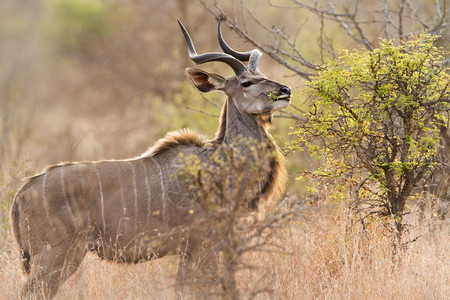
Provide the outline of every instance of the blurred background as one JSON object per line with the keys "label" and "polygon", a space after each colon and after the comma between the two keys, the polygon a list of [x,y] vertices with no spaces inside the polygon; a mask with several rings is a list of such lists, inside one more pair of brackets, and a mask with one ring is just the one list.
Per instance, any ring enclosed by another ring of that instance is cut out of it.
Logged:
{"label": "blurred background", "polygon": [[[225,96],[220,93],[207,94],[208,102],[190,83],[184,74],[184,68],[195,65],[189,59],[184,41],[176,20],[180,19],[189,30],[199,53],[219,50],[216,35],[216,15],[225,13],[262,45],[273,45],[262,58],[260,68],[264,75],[293,87],[293,113],[300,114],[307,101],[298,94],[306,80],[296,70],[307,70],[303,63],[294,70],[284,67],[270,57],[271,49],[278,49],[278,34],[285,34],[295,47],[289,50],[299,51],[311,63],[320,64],[337,54],[335,49],[361,47],[340,24],[317,15],[318,3],[330,1],[304,1],[306,6],[302,6],[301,1],[260,1],[254,0],[242,1],[224,0],[220,1],[148,0],[41,0],[37,1],[1,1],[0,6],[0,190],[3,224],[15,192],[21,184],[20,178],[34,174],[46,166],[63,161],[78,161],[104,159],[119,159],[137,156],[169,131],[187,127],[213,136],[217,127],[218,115]],[[383,23],[376,20],[382,13],[378,8],[382,2],[360,1],[342,1],[342,7],[360,3],[358,12],[366,22],[361,23],[368,39],[372,42],[383,36]],[[410,32],[423,28],[421,22],[432,22],[438,7],[442,12],[441,1],[414,1],[409,13],[411,17],[403,22]],[[291,181],[289,192],[296,193],[303,191],[303,185],[293,180],[305,168],[314,164],[305,153],[286,154]],[[289,140],[289,130],[297,121],[284,113],[284,118],[275,118],[272,133],[282,148]],[[247,51],[255,47],[225,25],[222,30],[228,43],[238,50]],[[229,77],[234,73],[224,64],[212,63],[200,67]],[[287,63],[297,62],[288,57]],[[399,0],[391,5],[397,7]],[[447,11],[444,0],[443,11]]]}
{"label": "blurred background", "polygon": [[[207,12],[200,1],[166,0],[136,1],[74,0],[44,0],[40,1],[0,1],[0,202],[2,206],[1,221],[7,228],[10,205],[15,193],[22,183],[20,179],[40,171],[46,166],[65,161],[79,161],[105,159],[122,159],[139,155],[169,131],[188,127],[213,137],[217,128],[219,112],[225,97],[221,92],[206,95],[213,104],[206,101],[190,83],[184,73],[186,67],[195,66],[189,59],[184,40],[176,20],[180,19],[189,30],[199,52],[218,51],[215,16]],[[265,55],[261,63],[261,69],[268,77],[292,86],[294,90],[293,102],[300,103],[297,92],[303,81]],[[275,121],[273,133],[282,147],[288,138],[289,126],[295,120],[281,119]],[[224,35],[229,44],[242,52],[255,48],[223,25]],[[268,22],[283,23],[284,15],[272,13],[267,3],[261,3],[261,10]],[[233,75],[232,70],[223,64],[211,63],[200,67],[227,76]],[[232,9],[233,1],[224,1],[224,8]]]}
{"label": "blurred background", "polygon": [[[220,51],[216,34],[217,16],[225,14],[228,18],[222,27],[225,40],[236,50],[247,51],[259,45],[264,54],[259,68],[267,77],[290,86],[293,90],[292,105],[286,112],[276,114],[271,132],[278,144],[285,151],[289,177],[288,198],[304,199],[307,191],[302,182],[294,180],[305,170],[311,170],[318,163],[301,151],[289,152],[290,132],[308,109],[309,98],[300,94],[310,75],[316,73],[320,65],[335,57],[341,49],[367,48],[368,44],[376,46],[380,38],[405,39],[409,34],[426,31],[443,36],[438,45],[449,49],[449,0],[357,0],[135,0],[2,0],[0,4],[0,251],[0,281],[6,281],[3,291],[13,290],[12,295],[17,295],[19,274],[17,250],[10,233],[9,212],[15,194],[22,184],[22,178],[38,173],[46,166],[65,161],[88,161],[106,159],[123,159],[138,156],[169,131],[188,127],[213,137],[217,128],[219,112],[225,98],[223,93],[200,94],[191,84],[184,73],[185,68],[195,66],[189,58],[183,37],[176,20],[180,19],[191,34],[198,53]],[[431,297],[444,299],[448,292],[448,268],[444,262],[449,244],[444,232],[429,245],[424,243],[414,251],[401,276],[396,276],[390,268],[388,251],[383,248],[372,253],[376,246],[365,249],[358,243],[346,253],[350,239],[341,239],[355,223],[346,209],[339,214],[323,206],[306,212],[313,220],[310,224],[299,222],[284,236],[297,262],[293,265],[291,256],[280,255],[277,259],[268,254],[263,264],[274,270],[281,265],[285,272],[280,272],[275,288],[279,299],[308,298],[300,287],[309,288],[311,299],[328,292],[329,298],[377,298],[392,289],[391,298]],[[91,290],[102,286],[95,281],[96,268],[103,268],[108,277],[101,277],[100,284],[112,277],[109,287],[115,287],[134,276],[117,267],[96,263],[92,269],[85,267],[87,285],[94,278]],[[233,76],[233,71],[224,64],[210,63],[198,67],[225,76]],[[368,283],[367,295],[361,292],[358,279]],[[83,275],[78,275],[71,284],[83,287]],[[386,257],[368,265],[368,253],[377,258]],[[147,295],[130,283],[138,298]],[[150,266],[161,272],[175,268],[173,261],[170,268]],[[91,297],[104,298],[104,291]],[[367,265],[374,273],[363,273]],[[143,281],[142,288],[148,288],[148,281]],[[357,268],[348,262],[356,259]],[[406,276],[409,286],[403,286]],[[112,267],[115,275],[109,277]],[[342,257],[349,258],[341,264]]]}
{"label": "blurred background", "polygon": [[[309,5],[302,6],[301,1],[239,1],[129,0],[42,0],[38,1],[1,1],[0,6],[0,190],[3,224],[15,192],[21,184],[20,178],[34,174],[46,166],[63,161],[78,161],[104,159],[121,159],[139,155],[169,131],[187,127],[214,136],[220,108],[226,96],[220,93],[207,94],[208,101],[193,88],[184,74],[184,68],[195,65],[189,60],[184,41],[176,20],[180,19],[191,33],[198,52],[218,51],[215,14],[225,13],[247,31],[262,45],[277,45],[277,33],[286,35],[309,62],[320,64],[337,54],[334,49],[361,47],[342,26],[317,15],[318,3],[330,1],[303,1]],[[291,69],[284,67],[266,54],[262,59],[260,68],[268,77],[291,86],[293,90],[293,103],[297,109],[289,109],[298,116],[308,100],[298,94],[305,82],[305,77]],[[383,1],[343,1],[342,6],[360,3],[358,13],[371,22],[361,22],[368,40],[372,42],[383,36],[383,24],[375,19],[382,13],[378,8]],[[446,14],[448,8],[439,1],[415,1],[409,11],[411,17],[403,22],[410,32],[424,28],[423,23],[434,20],[437,7]],[[303,185],[293,180],[304,168],[313,166],[306,153],[286,154],[291,181],[289,189],[292,193],[303,192]],[[285,114],[283,118],[275,118],[272,133],[282,148],[289,140],[289,130],[297,121]],[[255,47],[225,25],[223,30],[226,40],[237,50],[246,51]],[[212,63],[200,67],[227,76],[232,76],[232,71],[222,64]],[[309,69],[300,63],[298,70]],[[448,36],[444,37],[444,45],[448,45]]]}
{"label": "blurred background", "polygon": [[[218,115],[225,96],[218,92],[206,96],[217,105],[210,105],[191,85],[184,73],[185,68],[194,65],[189,59],[184,41],[176,20],[180,19],[190,31],[199,52],[218,51],[215,18],[197,1],[167,0],[135,1],[71,0],[46,0],[42,1],[2,1],[0,8],[0,168],[3,173],[13,166],[25,167],[27,176],[50,164],[66,161],[127,158],[139,155],[168,131],[188,127],[210,135],[214,134],[217,127]],[[261,70],[269,77],[294,87],[294,102],[300,101],[295,95],[302,82],[265,55],[261,63]],[[224,34],[231,46],[244,51],[254,48],[225,27]],[[287,140],[289,120],[276,121],[274,134],[281,145]],[[213,62],[200,67],[228,76],[232,76],[232,69]],[[284,15],[267,13],[271,22],[280,23]]]}

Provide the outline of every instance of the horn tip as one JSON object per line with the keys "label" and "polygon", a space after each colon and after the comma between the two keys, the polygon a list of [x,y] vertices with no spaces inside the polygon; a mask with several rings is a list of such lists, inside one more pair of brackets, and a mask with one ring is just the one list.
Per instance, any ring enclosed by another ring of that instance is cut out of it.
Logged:
{"label": "horn tip", "polygon": [[220,36],[221,34],[221,18],[218,18],[217,25],[217,31]]}
{"label": "horn tip", "polygon": [[181,21],[177,18],[177,20],[178,24],[182,27],[184,27]]}

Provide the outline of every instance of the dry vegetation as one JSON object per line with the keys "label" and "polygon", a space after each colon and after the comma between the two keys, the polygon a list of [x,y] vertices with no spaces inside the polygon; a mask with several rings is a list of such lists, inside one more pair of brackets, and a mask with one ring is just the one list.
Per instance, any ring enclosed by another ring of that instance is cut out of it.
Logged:
{"label": "dry vegetation", "polygon": [[[424,235],[408,248],[400,265],[396,269],[392,264],[388,239],[375,228],[369,234],[361,235],[348,228],[351,213],[343,207],[320,207],[304,207],[304,217],[276,233],[277,241],[285,246],[284,251],[275,251],[271,253],[254,252],[246,255],[244,259],[255,266],[255,270],[240,271],[237,275],[238,284],[243,289],[256,284],[260,287],[269,287],[272,291],[258,295],[257,299],[448,299],[450,291],[449,282],[449,257],[450,243],[448,237],[448,228],[427,221],[413,229],[414,234]],[[174,299],[173,287],[176,270],[176,262],[173,257],[165,258],[137,265],[118,265],[103,261],[92,255],[88,255],[77,273],[65,283],[57,299],[120,299],[133,298]],[[16,297],[19,291],[18,283],[21,279],[18,259],[15,246],[8,243],[1,248],[0,265],[1,294],[7,299]]]}
{"label": "dry vegetation", "polygon": [[[102,19],[105,27],[122,28],[117,31],[97,31],[89,37],[81,33],[73,40],[63,40],[66,33],[47,29],[64,25],[69,20],[55,17],[59,12],[58,0],[22,4],[11,1],[0,5],[0,135],[0,299],[17,299],[23,279],[19,265],[19,252],[10,232],[9,219],[10,205],[23,177],[31,175],[47,165],[67,160],[89,160],[132,157],[141,153],[168,130],[189,127],[212,135],[211,128],[215,129],[222,95],[212,95],[207,99],[218,106],[211,105],[192,89],[183,75],[184,68],[190,65],[175,18],[180,17],[195,34],[197,49],[218,49],[214,37],[215,21],[198,2],[188,6],[184,0],[112,2]],[[416,212],[408,216],[410,225],[404,240],[415,240],[404,251],[399,265],[393,266],[389,238],[384,235],[382,223],[373,222],[366,233],[362,233],[353,212],[344,204],[331,206],[320,199],[301,207],[301,216],[270,235],[274,243],[284,246],[273,251],[246,253],[243,259],[256,268],[237,272],[239,288],[256,287],[271,290],[258,295],[263,299],[450,299],[450,245],[448,221],[436,220],[431,209],[420,222]],[[56,299],[173,299],[176,268],[175,256],[137,265],[121,265],[109,263],[89,254],[78,271],[63,286]],[[304,84],[297,77],[281,78],[289,73],[277,72],[281,67],[265,56],[260,69],[269,77],[294,87],[294,102],[297,89]],[[309,167],[315,162],[305,161],[307,154],[297,153],[287,157],[289,173],[293,179],[302,168]],[[288,138],[288,128],[294,120],[276,119],[274,135],[281,146]],[[292,198],[301,198],[303,187],[292,179],[289,190]],[[249,48],[227,30],[227,40],[238,48]],[[268,11],[266,21],[282,23],[285,16]],[[302,45],[306,54],[314,57],[315,49]],[[308,31],[297,37],[311,40],[312,33]],[[310,22],[304,29],[316,26]],[[83,0],[70,1],[83,4]]]}

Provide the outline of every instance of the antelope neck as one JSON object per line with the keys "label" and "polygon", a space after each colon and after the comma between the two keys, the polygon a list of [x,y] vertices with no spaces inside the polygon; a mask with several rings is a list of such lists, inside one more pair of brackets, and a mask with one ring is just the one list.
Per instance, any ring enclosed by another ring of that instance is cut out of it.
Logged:
{"label": "antelope neck", "polygon": [[264,125],[258,121],[258,116],[254,115],[243,114],[239,111],[234,103],[234,100],[230,98],[227,99],[226,111],[224,116],[225,128],[223,142],[228,144],[233,142],[233,140],[239,137],[248,138],[252,138],[259,142],[266,142],[269,137]]}

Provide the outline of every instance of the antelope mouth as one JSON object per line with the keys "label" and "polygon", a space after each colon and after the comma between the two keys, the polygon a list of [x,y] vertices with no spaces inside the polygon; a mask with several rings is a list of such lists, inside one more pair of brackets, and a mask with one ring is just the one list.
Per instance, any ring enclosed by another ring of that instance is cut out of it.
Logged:
{"label": "antelope mouth", "polygon": [[290,95],[284,95],[280,96],[277,96],[276,102],[277,101],[281,100],[290,101]]}

